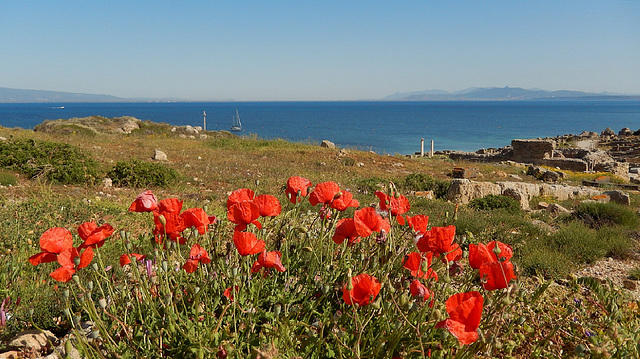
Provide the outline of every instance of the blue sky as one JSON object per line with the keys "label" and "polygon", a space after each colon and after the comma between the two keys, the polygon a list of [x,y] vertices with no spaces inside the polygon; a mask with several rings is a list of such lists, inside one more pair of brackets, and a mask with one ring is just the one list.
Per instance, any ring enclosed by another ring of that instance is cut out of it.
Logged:
{"label": "blue sky", "polygon": [[0,2],[0,87],[106,94],[124,97],[173,97],[194,100],[351,100],[380,98],[393,93],[436,89],[455,91],[471,87],[515,87],[640,94],[640,1],[517,1],[188,1],[153,1],[30,0]]}

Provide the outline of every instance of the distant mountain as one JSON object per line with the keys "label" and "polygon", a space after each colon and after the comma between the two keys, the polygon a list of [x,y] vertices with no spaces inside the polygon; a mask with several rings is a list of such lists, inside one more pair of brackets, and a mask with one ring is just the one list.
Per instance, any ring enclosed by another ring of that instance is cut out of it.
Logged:
{"label": "distant mountain", "polygon": [[0,87],[0,103],[50,103],[89,102],[137,102],[186,101],[182,99],[170,98],[157,99],[149,98],[125,98],[101,94],[91,94],[51,91],[39,90],[18,89],[12,88]]}
{"label": "distant mountain", "polygon": [[548,91],[537,89],[526,89],[508,86],[503,88],[492,87],[490,88],[471,88],[451,93],[439,90],[432,90],[406,93],[397,93],[385,97],[381,100],[390,101],[511,101],[534,100],[544,100],[548,101],[557,100],[640,100],[640,95],[624,95],[604,93],[590,93],[578,91],[570,91],[566,90],[554,91]]}

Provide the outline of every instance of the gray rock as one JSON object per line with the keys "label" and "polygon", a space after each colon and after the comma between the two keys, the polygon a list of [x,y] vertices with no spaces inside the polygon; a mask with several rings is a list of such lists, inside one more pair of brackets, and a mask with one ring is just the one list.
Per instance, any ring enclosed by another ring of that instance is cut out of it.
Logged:
{"label": "gray rock", "polygon": [[617,134],[609,127],[606,128],[606,129],[601,132],[601,136],[614,136]]}
{"label": "gray rock", "polygon": [[20,351],[37,352],[49,351],[54,347],[58,340],[54,334],[46,330],[29,330],[17,334],[8,344],[9,348]]}
{"label": "gray rock", "polygon": [[553,215],[558,215],[564,213],[571,213],[571,211],[560,205],[556,203],[552,203],[554,204],[550,204],[547,208],[547,212],[548,212]]}
{"label": "gray rock", "polygon": [[614,190],[612,191],[608,191],[604,192],[604,194],[608,195],[613,202],[624,205],[630,205],[630,197],[628,193],[618,190]]}
{"label": "gray rock", "polygon": [[161,149],[156,149],[152,158],[153,160],[160,161],[168,161],[168,159],[167,154],[160,150]]}
{"label": "gray rock", "polygon": [[112,187],[112,179],[107,177],[102,180],[102,183],[103,187],[107,188]]}
{"label": "gray rock", "polygon": [[323,140],[320,146],[323,147],[333,149],[337,148],[336,147],[335,143],[332,142],[328,140]]}
{"label": "gray rock", "polygon": [[188,125],[186,126],[185,127],[185,131],[187,134],[194,135],[199,133],[199,131],[193,127],[189,125]]}

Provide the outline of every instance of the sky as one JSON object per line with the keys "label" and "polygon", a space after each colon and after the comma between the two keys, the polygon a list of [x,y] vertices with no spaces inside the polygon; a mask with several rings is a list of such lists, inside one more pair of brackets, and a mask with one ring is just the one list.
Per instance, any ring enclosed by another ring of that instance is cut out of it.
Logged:
{"label": "sky", "polygon": [[0,87],[114,95],[121,97],[178,98],[188,100],[289,101],[315,100],[320,101],[378,99],[394,93],[438,89],[452,92],[472,87],[512,87],[640,94],[640,1],[540,0],[474,1],[331,1],[257,1],[73,0],[27,0],[23,1],[0,1]]}

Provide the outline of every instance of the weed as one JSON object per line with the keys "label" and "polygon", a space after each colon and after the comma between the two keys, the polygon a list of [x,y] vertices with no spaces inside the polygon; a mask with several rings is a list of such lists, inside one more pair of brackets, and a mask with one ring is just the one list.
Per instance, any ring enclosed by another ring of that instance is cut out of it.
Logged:
{"label": "weed", "polygon": [[582,202],[577,208],[575,214],[575,218],[582,220],[587,225],[593,228],[600,228],[604,226],[609,226],[614,224],[618,224],[632,229],[637,228],[640,224],[640,220],[635,212],[629,208],[619,204],[611,202],[607,203],[591,202]]}
{"label": "weed", "polygon": [[640,280],[640,266],[636,266],[628,271],[628,278],[634,280]]}
{"label": "weed", "polygon": [[162,164],[145,162],[139,160],[119,161],[107,174],[112,180],[114,185],[119,186],[142,187],[167,186],[176,182],[180,174],[175,170]]}
{"label": "weed", "polygon": [[473,199],[469,204],[470,207],[480,210],[492,210],[501,209],[507,212],[512,213],[517,213],[521,211],[520,204],[516,200],[510,197],[499,195],[487,195],[487,196],[480,198]]}
{"label": "weed", "polygon": [[450,185],[449,181],[440,180],[426,174],[418,173],[412,173],[402,179],[397,181],[396,184],[400,189],[406,192],[415,191],[433,191],[436,198],[445,199]]}
{"label": "weed", "polygon": [[98,176],[98,163],[83,151],[76,147],[68,144],[29,139],[25,140],[20,139],[11,141],[0,142],[0,166],[8,168],[25,174],[30,178],[43,178],[55,183],[67,184],[90,183],[96,180]]}
{"label": "weed", "polygon": [[18,180],[15,174],[11,172],[0,170],[0,185],[5,186],[11,186],[16,185],[16,184]]}

